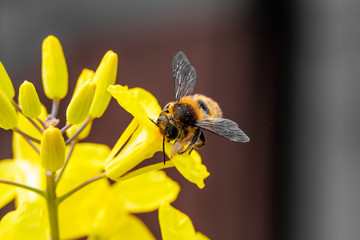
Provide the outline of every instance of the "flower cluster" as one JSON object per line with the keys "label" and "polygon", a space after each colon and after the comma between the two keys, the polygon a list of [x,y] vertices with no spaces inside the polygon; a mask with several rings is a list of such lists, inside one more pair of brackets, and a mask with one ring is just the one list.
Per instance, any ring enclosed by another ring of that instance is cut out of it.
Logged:
{"label": "flower cluster", "polygon": [[[153,95],[141,88],[131,88],[115,84],[117,72],[118,58],[116,53],[109,51],[105,54],[96,71],[84,69],[79,77],[71,100],[67,107],[65,124],[60,127],[60,119],[57,118],[59,102],[65,97],[68,91],[68,76],[66,60],[59,40],[53,36],[48,36],[42,43],[42,78],[45,95],[52,101],[52,108],[49,114],[41,103],[34,85],[26,80],[19,88],[18,101],[14,101],[15,91],[11,81],[2,63],[0,61],[0,128],[13,131],[13,159],[0,160],[0,209],[15,199],[15,210],[6,214],[0,221],[0,239],[74,239],[86,236],[89,239],[154,239],[153,235],[140,219],[132,214],[158,211],[160,227],[163,239],[175,240],[186,239],[202,240],[208,238],[195,230],[189,217],[170,205],[177,197],[181,187],[166,175],[163,169],[174,167],[188,180],[200,188],[204,188],[204,179],[209,175],[196,150],[188,154],[175,155],[165,163],[161,162],[139,168],[139,163],[151,157],[157,152],[162,150],[162,136],[158,128],[149,119],[155,119],[162,110]],[[89,135],[93,121],[103,115],[112,97],[115,98],[122,107],[134,117],[113,148],[100,144],[80,142]],[[165,152],[170,157],[171,143],[166,143]]]}

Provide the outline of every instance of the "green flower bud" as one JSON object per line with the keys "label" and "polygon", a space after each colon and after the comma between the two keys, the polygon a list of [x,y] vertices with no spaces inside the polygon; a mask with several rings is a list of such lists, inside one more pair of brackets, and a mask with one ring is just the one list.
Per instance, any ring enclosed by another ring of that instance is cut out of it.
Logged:
{"label": "green flower bud", "polygon": [[8,98],[3,92],[4,91],[0,90],[0,127],[6,130],[15,128],[17,124],[17,121],[18,117],[14,107]]}
{"label": "green flower bud", "polygon": [[0,60],[0,90],[5,94],[8,99],[12,99],[14,97],[15,93],[14,88],[9,76],[8,75],[3,65]]}
{"label": "green flower bud", "polygon": [[25,81],[24,81],[19,90],[19,103],[21,108],[24,115],[31,118],[36,118],[40,116],[41,112],[41,104],[35,88],[33,84],[31,82]]}
{"label": "green flower bud", "polygon": [[58,39],[50,34],[43,42],[42,47],[42,77],[43,85],[46,96],[50,99],[55,100],[59,100],[65,97],[67,93],[68,89],[68,74],[67,67],[62,47]]}
{"label": "green flower bud", "polygon": [[71,123],[72,124],[78,124],[84,120],[89,114],[90,108],[93,101],[96,87],[97,86],[89,81],[87,81],[75,95],[72,99],[67,109],[66,116],[67,114],[67,121]]}
{"label": "green flower bud", "polygon": [[42,136],[41,141],[40,151],[41,163],[44,168],[48,171],[55,171],[59,169],[64,165],[65,157],[65,142],[63,137],[59,129],[51,126],[45,130]]}
{"label": "green flower bud", "polygon": [[102,116],[108,106],[111,99],[111,95],[107,90],[108,86],[114,84],[116,80],[117,72],[118,59],[117,54],[112,51],[108,51],[103,58],[98,68],[95,73],[92,83],[96,83],[96,88],[94,100],[90,112],[90,116],[93,118],[98,118]]}

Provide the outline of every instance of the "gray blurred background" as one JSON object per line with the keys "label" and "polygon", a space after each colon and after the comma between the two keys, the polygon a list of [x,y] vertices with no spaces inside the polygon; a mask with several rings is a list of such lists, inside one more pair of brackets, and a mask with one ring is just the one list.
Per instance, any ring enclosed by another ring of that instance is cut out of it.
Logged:
{"label": "gray blurred background", "polygon": [[[356,78],[359,73],[359,3],[354,1],[268,1],[262,0],[158,1],[114,1],[12,1],[0,0],[0,58],[14,83],[16,90],[25,79],[34,83],[43,102],[50,108],[50,103],[43,94],[41,82],[41,44],[43,39],[51,33],[61,40],[68,66],[70,83],[68,97],[62,101],[60,110],[63,123],[66,108],[78,76],[84,67],[95,70],[106,51],[110,49],[119,54],[118,84],[142,87],[153,93],[162,106],[174,98],[171,64],[172,58],[177,51],[183,50],[196,70],[198,78],[194,92],[206,94],[218,101],[226,117],[236,121],[251,139],[251,143],[243,144],[231,142],[210,133],[206,133],[207,145],[200,153],[211,174],[203,191],[186,181],[174,169],[166,172],[183,186],[179,196],[173,205],[190,216],[196,229],[213,239],[231,239],[264,240],[271,239],[318,240],[359,239],[360,227],[359,129],[360,115],[358,109],[360,83]],[[130,121],[130,115],[119,107],[113,99],[104,116],[95,122],[90,136],[86,141],[105,143],[112,146]],[[0,158],[11,158],[11,135],[9,131],[0,130]],[[160,240],[160,232],[156,212],[139,215]],[[155,156],[153,161],[162,161],[161,154]]]}

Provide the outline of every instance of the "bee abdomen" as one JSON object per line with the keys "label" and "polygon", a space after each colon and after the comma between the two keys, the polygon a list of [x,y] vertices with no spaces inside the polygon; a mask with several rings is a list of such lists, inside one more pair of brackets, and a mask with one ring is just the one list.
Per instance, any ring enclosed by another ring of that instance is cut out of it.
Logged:
{"label": "bee abdomen", "polygon": [[209,114],[209,110],[206,104],[201,100],[197,100],[197,102],[202,110],[206,113],[204,114]]}
{"label": "bee abdomen", "polygon": [[217,102],[212,99],[201,94],[195,94],[193,97],[193,98],[197,103],[202,111],[204,115],[203,117],[206,118],[206,117],[215,118],[221,118],[222,116],[222,112]]}

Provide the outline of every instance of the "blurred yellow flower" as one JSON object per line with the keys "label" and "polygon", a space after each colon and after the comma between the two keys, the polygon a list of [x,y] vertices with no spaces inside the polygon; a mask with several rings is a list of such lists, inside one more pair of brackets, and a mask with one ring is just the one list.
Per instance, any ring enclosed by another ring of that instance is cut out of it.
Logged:
{"label": "blurred yellow flower", "polygon": [[209,240],[209,238],[199,232],[195,232],[195,230],[190,218],[185,214],[171,206],[169,203],[165,203],[160,206],[159,211],[159,221],[163,240]]}
{"label": "blurred yellow flower", "polygon": [[[162,151],[162,136],[156,125],[150,120],[158,117],[161,109],[154,96],[140,88],[129,89],[115,84],[118,60],[117,54],[112,51],[106,53],[96,71],[84,69],[79,78],[67,111],[66,124],[60,129],[60,121],[57,117],[60,100],[64,98],[68,91],[68,72],[63,50],[59,40],[53,36],[48,36],[42,43],[42,77],[45,95],[53,101],[50,115],[40,100],[32,83],[25,81],[20,87],[19,100],[20,106],[15,102],[12,83],[4,67],[0,61],[0,128],[13,130],[12,149],[14,158],[0,161],[0,209],[15,199],[15,210],[9,212],[0,220],[0,239],[35,239],[40,240],[77,239],[85,236],[89,239],[131,240],[135,239],[148,240],[156,239],[151,232],[135,214],[150,212],[158,210],[161,228],[164,239],[187,239],[185,238],[173,238],[169,232],[174,232],[177,227],[176,234],[198,240],[207,238],[194,230],[190,220],[171,208],[169,203],[175,201],[180,191],[180,185],[168,177],[162,169],[175,166],[182,175],[200,188],[204,188],[204,179],[209,175],[198,153],[194,151],[190,154],[175,155],[169,161],[133,169],[142,161],[153,156],[155,152]],[[105,111],[111,99],[111,94],[129,112],[135,117],[111,150],[107,145],[91,143],[78,143],[88,136],[94,119],[101,117]],[[172,143],[165,143],[166,154],[169,156]],[[109,181],[108,177],[117,182]]]}

